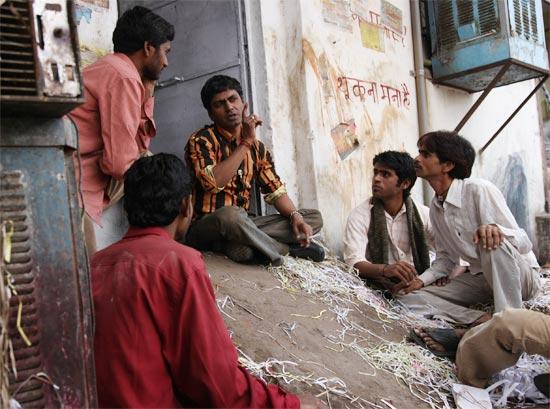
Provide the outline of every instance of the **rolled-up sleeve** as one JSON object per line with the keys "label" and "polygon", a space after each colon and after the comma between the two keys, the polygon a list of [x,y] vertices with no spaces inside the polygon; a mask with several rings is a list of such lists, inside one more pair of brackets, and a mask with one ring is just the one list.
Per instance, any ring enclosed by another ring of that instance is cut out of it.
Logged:
{"label": "rolled-up sleeve", "polygon": [[141,122],[142,115],[143,85],[135,79],[119,78],[110,84],[108,92],[98,100],[101,122],[101,133],[104,149],[99,165],[102,171],[118,180],[122,179],[125,172],[139,156],[139,147],[136,139]]}
{"label": "rolled-up sleeve", "polygon": [[214,142],[208,136],[197,133],[191,137],[187,145],[187,160],[191,167],[195,176],[205,191],[213,193],[216,193],[223,190],[223,186],[218,188],[213,172],[213,168],[217,165],[217,161]]}
{"label": "rolled-up sleeve", "polygon": [[359,262],[371,262],[366,259],[366,251],[368,243],[368,232],[370,224],[370,207],[368,203],[364,203],[352,211],[348,218],[343,240],[344,248],[344,260],[346,264],[352,267]]}

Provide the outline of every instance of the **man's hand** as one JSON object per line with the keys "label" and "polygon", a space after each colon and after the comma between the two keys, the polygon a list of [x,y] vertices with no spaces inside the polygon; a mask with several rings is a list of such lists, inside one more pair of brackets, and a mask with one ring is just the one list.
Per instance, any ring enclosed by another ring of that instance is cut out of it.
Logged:
{"label": "man's hand", "polygon": [[444,277],[437,279],[433,284],[440,287],[447,285],[450,281],[451,280],[447,277]]}
{"label": "man's hand", "polygon": [[299,213],[295,213],[292,218],[291,222],[294,235],[300,242],[301,247],[308,247],[311,241],[311,237],[313,233],[312,227],[304,221],[303,216]]}
{"label": "man's hand", "polygon": [[252,145],[256,142],[256,137],[255,128],[262,125],[263,122],[261,118],[254,114],[248,115],[248,103],[245,103],[244,108],[242,114],[242,129],[241,140],[246,141]]}
{"label": "man's hand", "polygon": [[144,102],[148,100],[149,98],[153,97],[155,89],[156,84],[156,80],[143,79],[143,83],[145,90],[144,98]]}
{"label": "man's hand", "polygon": [[418,278],[415,278],[411,283],[411,284],[406,287],[402,290],[404,294],[407,294],[413,291],[421,289],[424,285],[423,281]]}
{"label": "man's hand", "polygon": [[389,264],[383,268],[381,277],[391,279],[395,279],[392,281],[399,281],[399,283],[406,283],[403,287],[409,284],[417,275],[416,271],[414,266],[404,261],[399,261],[393,264]]}
{"label": "man's hand", "polygon": [[473,239],[473,244],[481,244],[482,247],[487,250],[493,250],[497,249],[504,240],[504,236],[499,227],[494,224],[487,225],[480,225],[474,234]]}

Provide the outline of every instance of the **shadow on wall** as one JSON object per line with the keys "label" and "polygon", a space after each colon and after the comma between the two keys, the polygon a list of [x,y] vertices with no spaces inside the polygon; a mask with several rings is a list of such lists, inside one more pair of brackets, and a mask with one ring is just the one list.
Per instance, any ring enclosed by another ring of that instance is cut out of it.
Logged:
{"label": "shadow on wall", "polygon": [[[529,233],[529,217],[527,179],[525,173],[522,157],[517,153],[508,156],[504,172],[499,172],[495,178],[496,184],[503,194],[507,203],[519,226]],[[503,166],[499,166],[498,169],[502,169]],[[502,158],[502,163],[506,160]]]}

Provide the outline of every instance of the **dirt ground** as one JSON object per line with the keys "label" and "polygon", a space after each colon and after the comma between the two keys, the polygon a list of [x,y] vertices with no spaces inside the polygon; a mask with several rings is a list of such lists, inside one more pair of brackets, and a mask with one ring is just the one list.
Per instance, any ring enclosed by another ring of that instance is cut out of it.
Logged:
{"label": "dirt ground", "polygon": [[[263,267],[237,264],[220,255],[204,254],[218,300],[229,296],[234,304],[226,303],[224,319],[233,336],[234,343],[255,362],[262,362],[270,358],[293,361],[299,365],[291,371],[306,374],[313,374],[312,378],[327,377],[338,377],[345,382],[350,394],[361,397],[384,408],[391,408],[382,399],[399,409],[408,409],[429,407],[426,403],[414,397],[406,386],[400,385],[392,374],[379,370],[372,376],[373,368],[360,359],[356,353],[347,349],[340,351],[324,337],[341,329],[328,305],[302,292],[294,294],[281,288],[278,279]],[[375,310],[363,306],[361,313],[353,311],[353,320],[365,328],[389,341],[401,341],[407,332],[396,323],[383,326],[377,318]],[[318,387],[294,382],[283,386],[292,392],[318,394],[323,390]],[[350,400],[330,395],[331,408],[343,408],[350,405]],[[295,329],[287,335],[279,324],[297,322]],[[376,344],[381,341],[373,336],[363,342]],[[326,402],[327,397],[320,398]]]}

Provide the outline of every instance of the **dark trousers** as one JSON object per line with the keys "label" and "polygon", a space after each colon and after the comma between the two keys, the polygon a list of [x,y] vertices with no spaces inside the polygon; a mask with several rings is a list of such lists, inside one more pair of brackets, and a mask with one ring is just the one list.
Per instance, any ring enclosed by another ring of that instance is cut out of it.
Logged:
{"label": "dark trousers", "polygon": [[[289,250],[288,245],[299,243],[294,236],[289,219],[279,214],[264,216],[249,216],[244,209],[233,206],[226,206],[218,209],[214,212],[194,221],[189,228],[186,239],[187,244],[200,250],[216,250],[226,242],[235,242],[249,246],[264,255],[271,261],[279,260],[282,255],[288,254]],[[317,210],[303,208],[300,212],[304,219],[312,228],[315,235],[322,227],[323,223],[321,213]]]}

